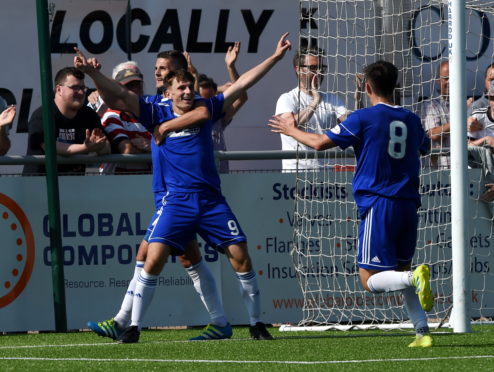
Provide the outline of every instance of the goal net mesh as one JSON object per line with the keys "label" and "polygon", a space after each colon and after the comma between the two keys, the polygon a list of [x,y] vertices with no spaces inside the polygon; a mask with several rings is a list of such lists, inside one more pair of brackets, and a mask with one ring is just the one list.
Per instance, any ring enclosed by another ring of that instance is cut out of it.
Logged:
{"label": "goal net mesh", "polygon": [[[356,74],[362,72],[364,66],[380,59],[391,62],[397,66],[400,72],[396,103],[420,115],[422,106],[438,95],[437,70],[440,63],[448,59],[448,1],[386,0],[300,0],[300,32],[299,47],[317,46],[323,62],[326,66],[319,89],[322,93],[337,94],[350,112],[358,107],[356,97]],[[304,299],[303,318],[297,326],[385,327],[391,323],[404,328],[409,327],[400,292],[373,294],[364,291],[360,284],[356,262],[359,219],[351,188],[355,159],[351,152],[338,149],[316,154],[317,158],[328,163],[318,171],[297,168],[293,260]],[[449,148],[444,143],[434,149],[433,154],[422,158],[421,182],[422,206],[419,211],[419,230],[416,254],[412,266],[425,263],[431,268],[431,284],[435,299],[434,309],[429,313],[429,322],[436,323],[448,322],[452,305],[451,190],[449,168],[433,162],[437,158],[449,156]],[[494,315],[494,297],[492,221],[491,203],[482,202],[478,200],[489,180],[489,172],[479,156],[470,161],[469,238],[470,279],[472,304],[471,313],[472,319],[488,319]],[[492,62],[493,48],[490,25],[494,23],[494,1],[468,1],[465,10],[467,34],[466,42],[468,96],[475,98],[484,95],[484,69]],[[301,151],[298,160],[306,159],[308,153]],[[361,105],[368,107],[369,103],[363,96]]]}

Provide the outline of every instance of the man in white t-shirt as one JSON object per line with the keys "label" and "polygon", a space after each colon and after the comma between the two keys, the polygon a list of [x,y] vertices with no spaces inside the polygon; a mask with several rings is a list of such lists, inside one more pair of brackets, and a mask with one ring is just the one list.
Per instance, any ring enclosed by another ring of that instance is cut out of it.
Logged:
{"label": "man in white t-shirt", "polygon": [[[297,51],[293,59],[293,65],[299,82],[299,86],[281,95],[277,102],[275,115],[284,114],[289,115],[293,112],[298,118],[299,125],[309,132],[321,134],[335,126],[346,118],[347,110],[341,100],[335,94],[319,92],[318,90],[323,78],[323,74],[326,70],[327,66],[323,64],[323,50],[316,48],[307,48]],[[296,170],[298,160],[298,169],[317,169],[327,163],[324,158],[307,159],[303,156],[299,159],[286,159],[282,160],[283,171],[291,171]],[[313,150],[288,136],[281,134],[282,150]]]}

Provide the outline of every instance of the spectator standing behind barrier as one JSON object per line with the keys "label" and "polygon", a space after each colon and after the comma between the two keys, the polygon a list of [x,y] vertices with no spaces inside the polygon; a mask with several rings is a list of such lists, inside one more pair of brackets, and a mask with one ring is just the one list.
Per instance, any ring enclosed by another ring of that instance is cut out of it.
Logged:
{"label": "spectator standing behind barrier", "polygon": [[494,62],[487,67],[485,71],[484,88],[484,92],[483,96],[474,101],[468,108],[467,113],[468,116],[472,116],[473,112],[480,108],[488,107],[489,103],[488,92],[490,88],[492,82],[494,82]]}
{"label": "spectator standing behind barrier", "polygon": [[486,94],[488,101],[486,107],[478,108],[472,112],[472,116],[467,119],[469,144],[472,145],[477,145],[481,146],[491,142],[488,137],[494,137],[494,118],[493,114],[494,102],[494,82],[493,82]]}
{"label": "spectator standing behind barrier", "polygon": [[[433,149],[442,149],[450,147],[450,117],[449,94],[449,61],[444,61],[440,63],[437,72],[437,80],[439,91],[439,96],[423,102],[420,108],[420,115],[424,128],[431,139]],[[431,155],[431,166],[435,168],[439,167],[444,168],[449,168],[450,164],[450,156],[442,155]]]}
{"label": "spectator standing behind barrier", "polygon": [[6,102],[0,96],[0,157],[6,154],[10,148],[11,144],[8,136],[9,134],[9,127],[11,126],[16,114],[16,107],[13,105],[7,107]]}
{"label": "spectator standing behind barrier", "polygon": [[[323,78],[322,74],[326,72],[327,66],[323,64],[323,50],[316,48],[308,48],[297,51],[293,59],[293,66],[299,82],[299,86],[281,95],[277,101],[275,115],[291,116],[293,112],[298,118],[299,122],[308,132],[321,134],[335,126],[346,118],[347,110],[342,101],[336,95],[318,91]],[[310,148],[281,133],[282,150],[311,150]],[[317,169],[325,164],[324,159],[298,159],[298,169]],[[282,164],[283,171],[292,171],[297,169],[297,159],[283,159]]]}
{"label": "spectator standing behind barrier", "polygon": [[[84,73],[73,67],[66,67],[57,72],[55,78],[54,119],[56,142],[56,151],[58,155],[66,156],[95,153],[99,155],[108,154],[110,150],[110,145],[105,135],[98,115],[88,107],[84,105],[85,95],[87,89],[84,83]],[[27,155],[45,155],[44,131],[41,106],[34,111],[28,124],[28,140]],[[58,173],[85,174],[85,164],[58,165]],[[24,175],[45,173],[45,166],[26,164],[23,171]]]}
{"label": "spectator standing behind barrier", "polygon": [[[110,142],[112,153],[121,154],[129,154],[150,153],[151,150],[150,145],[151,135],[134,114],[127,112],[116,110],[108,109],[104,113],[101,120],[104,130]],[[136,62],[132,61],[127,61],[116,66],[113,71],[112,77],[118,82],[134,93],[138,96],[143,96],[143,76]],[[148,163],[138,164],[104,164],[102,171],[105,173],[126,174],[133,173],[147,173],[151,171],[151,167]]]}

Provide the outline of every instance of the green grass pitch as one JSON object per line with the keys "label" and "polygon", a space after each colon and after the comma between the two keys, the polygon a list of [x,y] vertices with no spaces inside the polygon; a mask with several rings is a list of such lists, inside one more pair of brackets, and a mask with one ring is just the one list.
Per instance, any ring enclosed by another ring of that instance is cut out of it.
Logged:
{"label": "green grass pitch", "polygon": [[0,371],[163,371],[265,371],[317,370],[358,371],[460,371],[477,372],[494,370],[494,325],[477,325],[472,327],[472,332],[467,334],[455,334],[448,330],[433,333],[435,347],[426,349],[413,349],[406,347],[413,339],[411,332],[393,331],[375,331],[279,332],[277,328],[271,328],[274,341],[257,341],[249,339],[248,328],[235,326],[233,338],[229,340],[188,342],[188,338],[198,335],[198,329],[167,330],[143,330],[139,344],[120,344],[88,332],[21,334],[10,334],[0,335]]}

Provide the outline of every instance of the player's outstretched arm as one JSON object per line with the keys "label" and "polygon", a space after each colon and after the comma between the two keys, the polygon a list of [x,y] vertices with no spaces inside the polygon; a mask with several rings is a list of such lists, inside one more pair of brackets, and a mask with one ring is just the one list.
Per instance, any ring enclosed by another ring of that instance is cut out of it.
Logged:
{"label": "player's outstretched arm", "polygon": [[271,131],[289,136],[301,143],[317,150],[324,150],[337,146],[329,137],[324,134],[310,133],[304,131],[298,128],[294,115],[291,112],[291,115],[283,115],[283,114],[274,116],[270,119],[268,125],[272,128]]}
{"label": "player's outstretched arm", "polygon": [[114,80],[107,77],[99,71],[100,65],[95,58],[86,58],[84,54],[77,48],[74,48],[76,55],[74,58],[74,66],[91,77],[93,80],[98,90],[107,106],[116,110],[131,112],[138,116],[140,115],[139,97]]}
{"label": "player's outstretched arm", "polygon": [[278,61],[282,59],[285,54],[291,47],[291,42],[287,39],[288,33],[284,33],[281,37],[277,44],[275,52],[269,57],[258,65],[241,75],[224,93],[224,101],[223,108],[224,110],[238,98],[242,92],[247,90],[261,79]]}
{"label": "player's outstretched arm", "polygon": [[198,71],[192,63],[190,54],[188,52],[184,51],[183,54],[187,61],[187,69],[194,77],[195,78],[194,89],[197,92],[199,92],[199,73]]}

